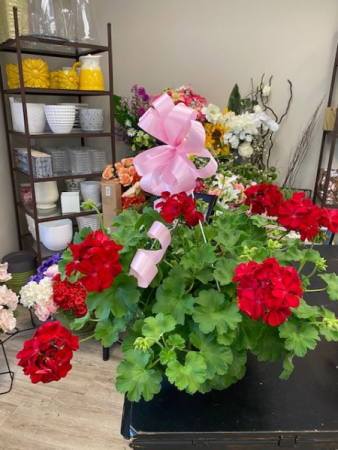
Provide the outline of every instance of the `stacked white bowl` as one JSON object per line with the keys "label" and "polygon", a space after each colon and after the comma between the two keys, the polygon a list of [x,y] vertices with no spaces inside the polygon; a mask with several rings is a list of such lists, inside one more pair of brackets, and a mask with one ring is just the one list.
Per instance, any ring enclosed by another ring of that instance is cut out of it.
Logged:
{"label": "stacked white bowl", "polygon": [[69,243],[71,243],[73,235],[73,230],[72,221],[69,219],[62,219],[53,221],[41,223],[39,227],[41,241],[45,247],[49,250],[54,251],[60,251],[65,249]]}
{"label": "stacked white bowl", "polygon": [[57,134],[67,134],[71,132],[75,121],[75,105],[45,105],[45,112],[48,123],[52,131]]}

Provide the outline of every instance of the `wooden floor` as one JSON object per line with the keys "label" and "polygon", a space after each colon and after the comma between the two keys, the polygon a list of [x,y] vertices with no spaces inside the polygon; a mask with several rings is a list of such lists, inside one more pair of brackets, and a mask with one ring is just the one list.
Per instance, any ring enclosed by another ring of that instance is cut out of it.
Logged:
{"label": "wooden floor", "polygon": [[[117,393],[114,384],[116,373],[116,367],[121,357],[120,347],[114,346],[111,350],[110,361],[102,361],[102,349],[97,341],[85,342],[73,357],[73,368],[66,378],[56,383],[31,385],[29,377],[23,375],[22,369],[17,366],[16,353],[21,349],[23,341],[31,336],[34,331],[29,331],[11,338],[5,345],[11,368],[15,373],[13,388],[11,392],[0,396],[0,450],[108,450],[125,450],[129,448],[128,444],[120,435],[120,428],[123,403],[123,396]],[[30,327],[28,311],[21,307],[18,323],[20,329]],[[0,375],[0,393],[8,384],[8,378]],[[0,373],[5,369],[2,353],[0,353]]]}

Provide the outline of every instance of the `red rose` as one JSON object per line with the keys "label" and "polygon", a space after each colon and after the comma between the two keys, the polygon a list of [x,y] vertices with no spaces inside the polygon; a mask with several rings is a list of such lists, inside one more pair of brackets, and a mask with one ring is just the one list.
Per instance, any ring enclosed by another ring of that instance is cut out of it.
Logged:
{"label": "red rose", "polygon": [[57,321],[53,322],[47,322],[34,332],[32,339],[25,341],[23,349],[16,355],[19,360],[18,365],[24,368],[24,375],[29,375],[33,383],[41,382],[46,383],[59,380],[67,375],[72,366],[70,362],[73,356],[73,352],[79,348],[79,338],[72,335],[70,331],[60,325],[60,322]]}
{"label": "red rose", "polygon": [[176,219],[181,216],[183,216],[188,226],[196,226],[199,222],[204,220],[203,213],[196,211],[196,200],[189,197],[184,191],[178,194],[172,195],[168,192],[162,192],[162,201],[156,205],[161,209],[160,213],[163,219],[168,223],[172,223]]}
{"label": "red rose", "polygon": [[291,315],[291,308],[295,308],[299,306],[299,299],[302,295],[301,281],[296,270],[292,267],[281,267],[275,258],[270,258],[265,260],[260,264],[251,260],[248,264],[243,263],[238,266],[235,271],[234,282],[238,282],[237,290],[238,304],[239,309],[244,312],[255,320],[260,318],[271,325],[276,326],[285,322],[287,318]]}
{"label": "red rose", "polygon": [[246,197],[245,204],[251,206],[252,213],[257,214],[261,214],[266,213],[270,216],[276,216],[278,212],[279,208],[283,201],[283,195],[277,186],[264,183],[263,184],[251,186],[244,191]]}

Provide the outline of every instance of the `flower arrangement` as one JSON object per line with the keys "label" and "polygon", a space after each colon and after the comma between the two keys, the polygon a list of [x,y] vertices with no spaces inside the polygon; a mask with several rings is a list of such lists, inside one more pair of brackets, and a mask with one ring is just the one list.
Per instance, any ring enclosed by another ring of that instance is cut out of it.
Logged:
{"label": "flower arrangement", "polygon": [[115,118],[118,124],[116,131],[117,137],[128,144],[133,152],[138,153],[149,148],[153,147],[155,143],[155,139],[139,128],[138,123],[139,119],[149,108],[151,99],[150,95],[146,92],[145,88],[134,85],[131,89],[131,98],[125,97],[114,96]]}
{"label": "flower arrangement", "polygon": [[[283,361],[282,379],[287,379],[293,371],[295,357],[304,357],[322,339],[338,342],[338,318],[325,306],[312,306],[303,299],[305,293],[326,291],[330,300],[338,300],[338,275],[326,272],[326,262],[313,245],[320,240],[323,226],[336,234],[338,230],[338,211],[322,209],[297,192],[287,200],[278,187],[264,183],[245,189],[240,206],[233,210],[218,204],[211,222],[204,221],[195,199],[179,189],[178,181],[189,179],[188,192],[194,189],[198,175],[202,173],[207,179],[218,167],[213,164],[208,171],[200,172],[187,162],[178,166],[172,163],[177,147],[171,146],[171,152],[164,155],[172,165],[157,166],[148,192],[154,192],[165,183],[169,191],[163,192],[155,208],[144,208],[142,214],[132,209],[124,211],[113,220],[113,232],[82,230],[64,253],[59,263],[60,279],[71,284],[80,283],[88,294],[85,300],[87,311],[85,315],[74,319],[71,328],[77,330],[89,323],[96,324],[92,337],[108,347],[118,340],[120,332],[128,330],[122,346],[123,358],[117,369],[116,388],[132,401],[151,400],[161,389],[161,380],[165,377],[180,390],[193,394],[225,389],[245,376],[247,353],[252,352],[261,361]],[[56,324],[54,340],[51,329],[43,327],[41,331],[46,347],[46,354],[40,344],[38,334],[18,356],[27,375],[48,374],[32,381],[49,382],[68,373],[72,353],[77,347],[77,341],[70,345],[69,334],[59,341],[62,330]],[[164,96],[171,118],[184,113],[191,126],[190,134],[200,135],[202,123],[190,121],[191,110],[175,109],[168,96]],[[312,277],[317,273],[324,285],[319,289],[311,289]],[[142,153],[134,159],[135,167],[145,173]],[[290,239],[288,235],[290,231],[296,231],[300,237]],[[157,125],[169,126],[165,115]],[[306,240],[312,240],[311,247],[305,246]],[[200,148],[189,146],[196,154]],[[218,175],[217,183],[226,184]],[[64,344],[67,358],[63,359],[63,349]]]}
{"label": "flower arrangement", "polygon": [[119,162],[115,163],[115,169],[110,165],[107,166],[102,175],[102,178],[107,181],[115,177],[115,172],[117,177],[123,188],[129,188],[123,192],[122,197],[122,209],[135,208],[142,206],[146,202],[146,197],[140,185],[141,178],[138,174],[134,166],[134,158],[130,157],[131,158],[124,158]]}
{"label": "flower arrangement", "polygon": [[[0,287],[0,335],[12,331],[16,326],[16,319],[17,313],[16,309],[18,304],[18,298],[16,294],[10,289],[8,289],[6,285],[1,284]],[[11,274],[8,273],[8,263],[0,264],[0,283],[5,283],[11,279]]]}

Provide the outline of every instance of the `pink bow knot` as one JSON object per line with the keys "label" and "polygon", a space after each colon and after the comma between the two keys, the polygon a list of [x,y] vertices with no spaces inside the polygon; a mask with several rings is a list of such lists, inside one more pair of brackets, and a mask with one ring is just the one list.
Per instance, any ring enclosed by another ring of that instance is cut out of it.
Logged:
{"label": "pink bow knot", "polygon": [[[166,144],[143,152],[134,158],[134,164],[138,174],[142,176],[141,186],[144,191],[160,196],[162,192],[168,191],[172,194],[191,191],[195,188],[196,178],[209,178],[217,172],[217,163],[208,150],[204,148],[205,138],[205,131],[203,125],[196,121],[197,112],[191,108],[181,103],[175,105],[168,94],[164,94],[153,102],[153,106],[139,119],[139,126],[148,133]],[[189,158],[188,155],[193,155],[208,158],[208,163],[202,168],[198,169]]]}

